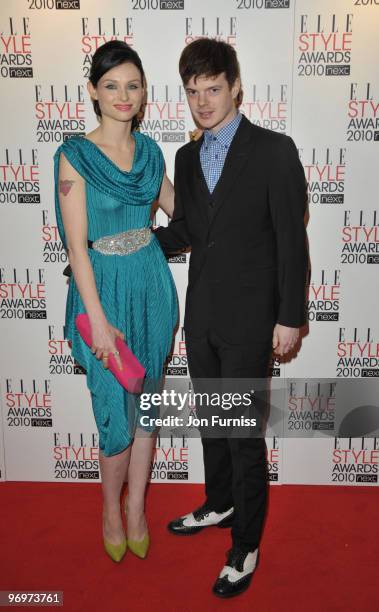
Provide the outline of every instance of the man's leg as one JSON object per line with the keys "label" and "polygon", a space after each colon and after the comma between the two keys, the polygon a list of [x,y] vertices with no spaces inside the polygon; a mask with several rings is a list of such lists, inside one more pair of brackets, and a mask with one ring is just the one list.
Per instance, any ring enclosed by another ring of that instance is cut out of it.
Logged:
{"label": "man's leg", "polygon": [[[237,546],[243,550],[252,551],[258,547],[262,531],[266,511],[267,497],[267,472],[266,449],[264,438],[259,436],[259,431],[257,437],[229,437],[228,442],[232,459],[233,502],[235,513],[232,530],[233,546]],[[214,340],[221,363],[221,375],[223,379],[266,379],[270,358],[272,350],[271,337],[265,342],[246,345],[230,345],[217,335]],[[256,398],[258,412],[262,411],[263,407],[258,405],[262,398],[262,390],[259,394],[261,399]]]}
{"label": "man's leg", "polygon": [[[271,337],[265,342],[246,345],[230,345],[219,336],[214,334],[212,340],[221,362],[221,375],[225,392],[236,392],[240,386],[241,394],[254,388],[253,412],[259,413],[254,415],[249,407],[247,417],[256,416],[260,431],[243,431],[243,427],[230,427],[228,440],[232,461],[232,478],[233,504],[235,512],[232,529],[232,548],[228,551],[226,561],[213,586],[213,593],[220,597],[230,597],[240,594],[249,586],[257,563],[259,542],[261,537],[267,502],[267,473],[265,440],[261,436],[263,431],[264,397],[262,393],[262,381],[258,382],[250,379],[265,379],[272,349]],[[245,410],[235,406],[230,411],[232,417],[241,416]],[[249,379],[243,381],[237,379]]]}
{"label": "man's leg", "polygon": [[[208,437],[202,435],[205,482],[206,502],[208,507],[216,512],[224,512],[233,506],[232,489],[232,459],[228,442],[226,438]],[[210,386],[205,379],[219,379],[221,374],[221,366],[220,359],[208,336],[199,339],[186,336],[186,342],[188,362],[191,378],[194,382],[195,393],[210,392]],[[198,410],[198,416],[210,417],[209,410]]]}

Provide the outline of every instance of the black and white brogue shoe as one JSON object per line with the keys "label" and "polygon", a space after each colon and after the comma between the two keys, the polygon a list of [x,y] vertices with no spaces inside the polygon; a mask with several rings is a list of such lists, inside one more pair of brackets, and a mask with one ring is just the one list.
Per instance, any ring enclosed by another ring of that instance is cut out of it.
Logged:
{"label": "black and white brogue shoe", "polygon": [[228,552],[227,561],[213,587],[213,593],[219,597],[226,598],[236,596],[243,592],[249,587],[253,573],[257,565],[258,553],[258,549],[252,552],[243,551],[237,548],[233,548]]}
{"label": "black and white brogue shoe", "polygon": [[231,527],[233,522],[234,508],[232,507],[225,511],[220,513],[210,510],[205,504],[191,513],[187,514],[172,521],[167,526],[169,531],[177,535],[192,535],[207,527],[214,526],[221,527]]}

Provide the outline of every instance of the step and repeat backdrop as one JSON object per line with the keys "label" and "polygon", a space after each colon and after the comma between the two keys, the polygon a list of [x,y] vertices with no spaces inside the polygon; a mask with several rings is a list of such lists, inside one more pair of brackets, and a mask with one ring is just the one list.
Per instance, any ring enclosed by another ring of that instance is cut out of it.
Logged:
{"label": "step and repeat backdrop", "polygon": [[[356,437],[309,435],[321,420],[333,421],[334,395],[339,381],[375,378],[379,373],[378,276],[379,265],[378,160],[379,138],[379,76],[376,63],[379,56],[379,0],[147,0],[1,0],[0,9],[1,144],[0,149],[0,345],[1,374],[0,470],[2,480],[59,481],[99,481],[98,439],[83,371],[73,360],[63,331],[67,284],[61,272],[68,262],[57,232],[54,210],[53,155],[62,140],[94,130],[96,121],[86,88],[92,54],[102,43],[117,38],[133,46],[141,56],[148,81],[148,101],[141,129],[162,146],[168,174],[172,179],[175,153],[188,139],[188,132],[194,127],[178,72],[178,58],[185,45],[200,37],[213,37],[235,45],[241,64],[244,95],[241,111],[255,124],[293,136],[309,183],[309,238],[311,267],[308,301],[308,323],[297,355],[284,363],[272,358],[273,381],[294,381],[281,414],[283,436],[276,430],[267,437],[270,478],[273,483],[345,484],[378,485],[379,440],[364,430]],[[158,439],[151,477],[153,482],[203,482],[200,439],[177,435],[173,429],[170,436]],[[180,324],[166,369],[167,383],[175,377],[188,381],[185,335]],[[182,324],[189,254],[183,254],[170,260],[179,298]],[[332,379],[329,393],[320,392],[311,383],[326,378]],[[166,226],[168,218],[159,211],[156,222]]]}

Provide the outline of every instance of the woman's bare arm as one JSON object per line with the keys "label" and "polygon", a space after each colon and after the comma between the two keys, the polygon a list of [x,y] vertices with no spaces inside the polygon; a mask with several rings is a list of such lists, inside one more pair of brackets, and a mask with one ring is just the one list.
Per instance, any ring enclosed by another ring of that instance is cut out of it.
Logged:
{"label": "woman's bare arm", "polygon": [[174,206],[174,189],[173,185],[165,173],[164,175],[158,200],[159,207],[171,218],[173,214]]}
{"label": "woman's bare arm", "polygon": [[112,327],[108,322],[104,313],[97,291],[92,265],[87,253],[87,219],[85,185],[84,180],[68,161],[65,156],[61,154],[59,164],[59,198],[62,217],[66,238],[69,260],[73,275],[79,292],[90,320],[92,335],[92,349],[96,354],[97,358],[102,358],[104,352],[107,354],[115,351],[115,336],[122,336],[121,332]]}

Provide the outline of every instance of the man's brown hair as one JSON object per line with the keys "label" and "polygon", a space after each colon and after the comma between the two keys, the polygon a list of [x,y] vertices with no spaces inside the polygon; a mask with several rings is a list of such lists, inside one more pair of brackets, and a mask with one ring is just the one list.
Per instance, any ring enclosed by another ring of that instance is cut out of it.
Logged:
{"label": "man's brown hair", "polygon": [[[193,76],[195,81],[200,76],[208,78],[217,76],[222,73],[224,73],[230,89],[233,86],[237,78],[240,78],[240,68],[235,49],[230,45],[224,42],[206,38],[200,38],[189,44],[183,51],[180,57],[179,64],[179,72],[185,86]],[[242,89],[236,98],[238,106],[242,100]]]}

